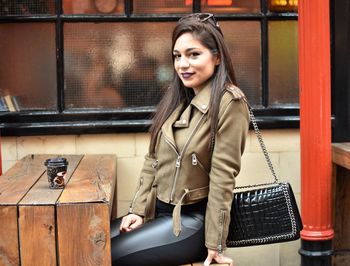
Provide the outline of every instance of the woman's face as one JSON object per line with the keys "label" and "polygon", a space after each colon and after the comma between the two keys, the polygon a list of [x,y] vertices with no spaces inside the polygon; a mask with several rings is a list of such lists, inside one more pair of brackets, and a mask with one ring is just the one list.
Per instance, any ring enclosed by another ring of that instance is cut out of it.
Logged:
{"label": "woman's face", "polygon": [[212,54],[210,50],[201,44],[201,42],[194,38],[191,33],[184,33],[176,40],[173,53],[174,57],[174,66],[176,71],[183,83],[186,87],[193,88],[196,95],[205,85],[207,81],[211,78],[214,72],[215,68],[220,62],[220,61],[217,55]]}

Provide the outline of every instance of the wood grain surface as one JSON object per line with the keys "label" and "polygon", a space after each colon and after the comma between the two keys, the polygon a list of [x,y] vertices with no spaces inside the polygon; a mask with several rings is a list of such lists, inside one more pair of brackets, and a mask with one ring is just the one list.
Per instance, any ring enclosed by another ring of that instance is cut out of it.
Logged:
{"label": "wood grain surface", "polygon": [[116,178],[113,176],[116,172],[116,159],[115,155],[85,155],[74,173],[74,177],[69,182],[66,189],[63,192],[59,200],[59,204],[69,203],[96,202],[109,202],[113,197],[114,187]]}
{"label": "wood grain surface", "polygon": [[335,251],[333,258],[333,265],[350,265],[350,253],[346,250],[349,250],[350,244],[350,207],[350,170],[342,167],[337,167],[336,176],[336,185],[334,199],[335,200],[334,207],[334,227],[335,235],[333,241],[333,247]]}
{"label": "wood grain surface", "polygon": [[[5,173],[0,178],[0,265],[59,265],[63,266],[78,265],[111,265],[110,250],[110,216],[112,209],[116,180],[116,155],[61,155],[43,154],[41,155],[29,155],[23,158]],[[50,189],[44,163],[46,159],[59,156],[66,157],[69,163],[67,171],[67,186],[63,189]]]}
{"label": "wood grain surface", "polygon": [[19,248],[18,237],[17,214],[17,206],[0,206],[0,222],[1,220],[0,227],[0,265],[9,266],[15,265],[19,265]]}
{"label": "wood grain surface", "polygon": [[55,210],[54,206],[21,206],[19,210],[20,245],[21,249],[20,255],[21,261],[21,265],[24,266],[39,265],[52,266],[56,265],[56,251],[55,228]]}
{"label": "wood grain surface", "polygon": [[43,163],[47,157],[47,155],[27,155],[6,172],[0,177],[0,205],[4,205],[17,204],[23,197],[38,179],[43,175],[45,171],[45,167]]}
{"label": "wood grain surface", "polygon": [[57,206],[57,217],[59,256],[60,265],[64,266],[75,265],[90,265],[92,266],[97,265],[101,266],[105,265],[111,266],[111,261],[109,211],[109,206],[105,203],[98,203],[92,204],[79,203],[75,204],[62,204]]}
{"label": "wood grain surface", "polygon": [[332,146],[332,159],[334,163],[350,170],[350,143],[333,143]]}
{"label": "wood grain surface", "polygon": [[[19,203],[19,205],[55,205],[61,194],[64,188],[58,189],[50,189],[49,186],[48,179],[46,171],[33,186],[23,198]],[[83,155],[60,155],[65,157],[69,163],[67,170],[66,180],[67,184],[72,175],[83,157]],[[53,157],[46,157],[46,159]]]}

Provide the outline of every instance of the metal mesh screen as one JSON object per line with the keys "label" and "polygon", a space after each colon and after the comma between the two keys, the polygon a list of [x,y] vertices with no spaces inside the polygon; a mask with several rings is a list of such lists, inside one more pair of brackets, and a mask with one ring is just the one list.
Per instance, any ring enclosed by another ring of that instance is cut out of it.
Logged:
{"label": "metal mesh screen", "polygon": [[167,14],[174,13],[191,13],[192,11],[192,0],[188,1],[188,0],[153,0],[134,0],[133,3],[133,12],[136,14],[157,14],[162,13],[164,14],[169,13]]}
{"label": "metal mesh screen", "polygon": [[0,16],[13,15],[42,15],[55,14],[55,1],[51,0],[0,0]]}
{"label": "metal mesh screen", "polygon": [[[144,22],[140,23],[102,23],[98,24],[88,23],[74,23],[65,25],[65,84],[66,108],[112,108],[153,106],[158,103],[162,95],[163,90],[171,81],[173,70],[171,58],[171,32],[175,24],[167,22]],[[238,84],[244,90],[252,104],[260,104],[261,100],[260,45],[260,22],[225,21],[220,23],[233,58]]]}
{"label": "metal mesh screen", "polygon": [[220,27],[222,28],[226,42],[232,55],[232,60],[234,65],[236,77],[238,85],[245,93],[251,104],[261,104],[261,49],[260,45],[261,39],[260,23],[252,21],[219,21]]}
{"label": "metal mesh screen", "polygon": [[298,42],[297,21],[271,21],[269,24],[269,99],[270,105],[291,104],[298,104],[299,100],[298,60]]}
{"label": "metal mesh screen", "polygon": [[63,13],[66,14],[124,14],[124,0],[63,0],[62,7],[63,5]]}
{"label": "metal mesh screen", "polygon": [[162,94],[162,88],[168,85],[172,75],[171,48],[171,31],[174,25],[173,23],[151,23],[146,22],[142,23],[79,23],[65,24],[64,30],[65,40],[64,44],[65,50],[64,64],[65,68],[65,84],[66,108],[113,108],[147,106],[155,106],[159,101]]}
{"label": "metal mesh screen", "polygon": [[0,97],[10,96],[13,100],[13,104],[16,110],[49,109],[56,109],[57,86],[56,69],[55,26],[53,23],[2,23],[0,27]]}
{"label": "metal mesh screen", "polygon": [[202,0],[201,3],[201,8],[202,12],[219,13],[259,13],[260,11],[260,0],[248,0],[250,1],[244,0]]}

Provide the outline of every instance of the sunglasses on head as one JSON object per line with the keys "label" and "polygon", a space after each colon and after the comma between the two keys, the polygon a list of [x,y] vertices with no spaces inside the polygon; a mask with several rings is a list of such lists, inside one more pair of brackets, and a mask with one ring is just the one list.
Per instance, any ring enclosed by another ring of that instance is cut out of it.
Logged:
{"label": "sunglasses on head", "polygon": [[216,19],[213,14],[209,13],[194,13],[185,16],[179,19],[179,23],[180,22],[187,19],[192,18],[196,19],[201,22],[211,22],[211,24],[212,24],[221,31],[220,27]]}

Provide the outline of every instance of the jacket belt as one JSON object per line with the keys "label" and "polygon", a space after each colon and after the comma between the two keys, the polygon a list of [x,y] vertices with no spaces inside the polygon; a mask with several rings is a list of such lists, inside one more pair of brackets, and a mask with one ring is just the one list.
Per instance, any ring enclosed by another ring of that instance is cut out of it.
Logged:
{"label": "jacket belt", "polygon": [[186,201],[189,202],[197,200],[202,199],[208,196],[209,190],[209,186],[204,187],[191,190],[188,189],[184,189],[184,193],[174,208],[173,211],[172,218],[173,216],[173,232],[175,236],[179,236],[179,235],[181,231],[181,207],[183,202],[186,196]]}

